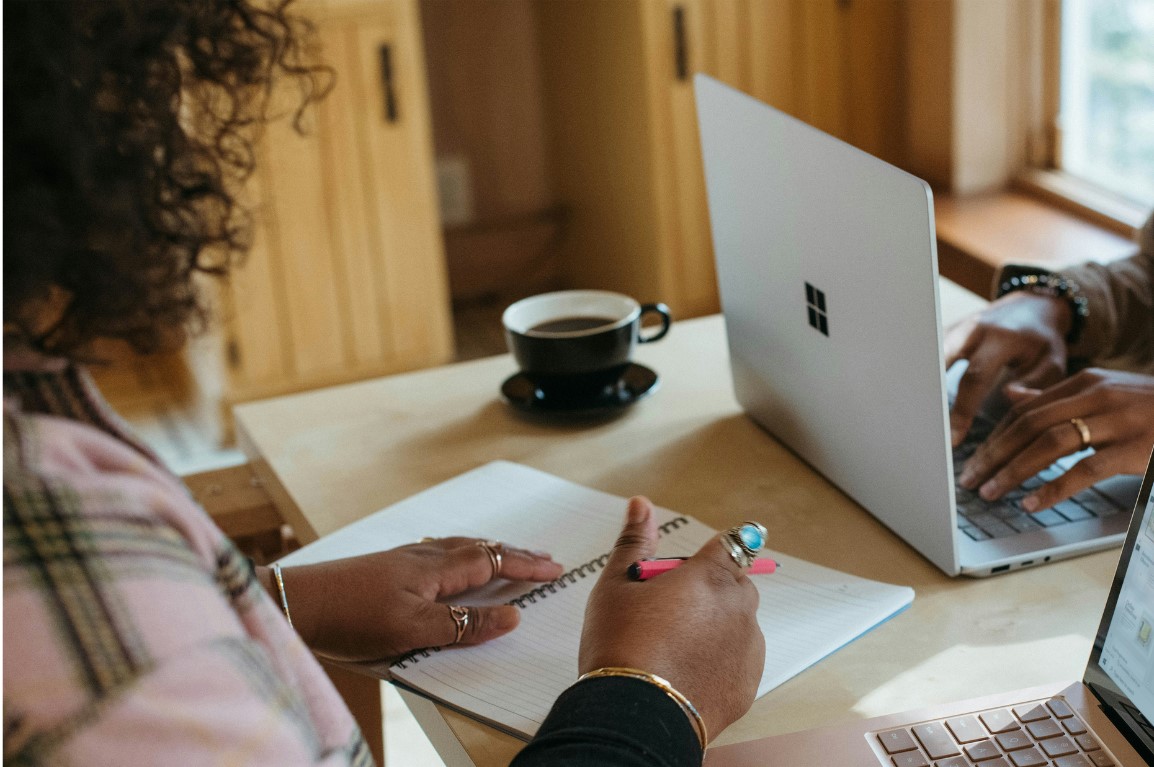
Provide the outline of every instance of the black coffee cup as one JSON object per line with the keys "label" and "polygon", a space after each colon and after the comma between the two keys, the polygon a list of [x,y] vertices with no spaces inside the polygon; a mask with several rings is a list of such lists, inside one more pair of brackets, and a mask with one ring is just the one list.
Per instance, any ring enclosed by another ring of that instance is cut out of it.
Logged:
{"label": "black coffee cup", "polygon": [[[523,374],[545,393],[569,396],[588,396],[616,383],[630,364],[636,344],[654,342],[667,335],[672,319],[668,307],[661,303],[642,305],[627,295],[601,290],[566,290],[530,296],[509,306],[502,317],[507,343]],[[647,313],[661,316],[661,326],[644,337],[641,332],[641,320]]]}

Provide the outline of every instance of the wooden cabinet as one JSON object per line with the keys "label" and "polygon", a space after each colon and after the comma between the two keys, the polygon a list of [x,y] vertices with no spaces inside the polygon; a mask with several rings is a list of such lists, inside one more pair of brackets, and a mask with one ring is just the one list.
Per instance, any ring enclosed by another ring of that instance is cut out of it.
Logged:
{"label": "wooden cabinet", "polygon": [[692,84],[692,72],[706,72],[887,160],[898,160],[902,144],[901,113],[903,10],[897,0],[542,0],[537,3],[541,52],[558,196],[571,213],[570,234],[561,257],[565,284],[576,287],[597,287],[627,291],[643,301],[663,300],[682,318],[719,310]]}
{"label": "wooden cabinet", "polygon": [[317,24],[321,58],[335,71],[335,85],[328,97],[305,114],[306,135],[299,135],[285,118],[269,126],[258,148],[258,172],[249,187],[256,205],[254,246],[245,263],[235,272],[223,296],[228,380],[226,398],[230,403],[447,362],[453,355],[451,313],[437,205],[424,65],[416,0],[314,0],[301,6]]}
{"label": "wooden cabinet", "polygon": [[[719,310],[693,95],[692,72],[705,71],[887,160],[900,160],[905,12],[901,0],[533,0],[531,13],[539,58],[550,171],[557,201],[567,214],[556,266],[562,286],[619,289],[644,301],[663,300],[683,319]],[[229,403],[448,362],[453,356],[451,307],[438,211],[425,65],[417,0],[304,0],[302,7],[316,20],[322,57],[337,74],[332,94],[307,114],[308,135],[300,137],[284,119],[269,127],[259,150],[259,173],[251,187],[258,206],[256,245],[224,296]]]}

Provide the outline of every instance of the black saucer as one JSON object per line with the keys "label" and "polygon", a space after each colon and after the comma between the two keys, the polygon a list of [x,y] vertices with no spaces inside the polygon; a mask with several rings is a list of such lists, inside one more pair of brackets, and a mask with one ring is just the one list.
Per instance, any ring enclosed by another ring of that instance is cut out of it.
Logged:
{"label": "black saucer", "polygon": [[501,388],[502,394],[511,405],[526,412],[578,415],[602,415],[617,412],[633,404],[658,388],[659,376],[649,368],[632,362],[616,382],[587,394],[576,395],[570,392],[562,394],[550,394],[547,390],[539,388],[522,373],[518,373],[505,380]]}

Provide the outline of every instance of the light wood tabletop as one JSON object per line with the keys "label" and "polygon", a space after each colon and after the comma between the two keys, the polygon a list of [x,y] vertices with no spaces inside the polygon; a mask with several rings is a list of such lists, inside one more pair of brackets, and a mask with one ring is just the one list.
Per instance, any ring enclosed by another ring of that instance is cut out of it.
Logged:
{"label": "light wood tabletop", "polygon": [[[506,355],[247,404],[235,409],[239,441],[288,522],[305,543],[466,470],[496,459],[514,460],[593,488],[623,496],[643,494],[671,510],[689,514],[718,529],[752,518],[766,524],[773,549],[861,576],[914,587],[913,606],[756,701],[749,713],[714,740],[723,744],[948,701],[1080,677],[1117,559],[1117,549],[982,580],[947,577],[861,508],[744,416],[732,393],[722,317],[712,316],[676,323],[665,340],[639,347],[635,360],[661,375],[657,391],[610,420],[558,420],[525,415],[503,402],[498,389],[516,367]],[[506,765],[522,744],[477,722],[410,696],[406,699],[447,764]],[[982,300],[943,280],[941,289],[943,319],[948,323],[982,305]],[[894,481],[901,481],[902,466],[894,466]]]}

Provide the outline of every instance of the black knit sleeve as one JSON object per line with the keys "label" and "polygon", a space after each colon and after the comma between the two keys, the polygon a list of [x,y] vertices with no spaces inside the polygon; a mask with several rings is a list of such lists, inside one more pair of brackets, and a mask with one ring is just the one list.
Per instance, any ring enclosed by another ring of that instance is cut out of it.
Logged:
{"label": "black knit sleeve", "polygon": [[513,761],[511,767],[536,767],[543,765],[571,767],[700,767],[703,753],[693,726],[681,707],[659,688],[641,680],[619,677],[599,677],[575,684],[560,696],[534,739]]}

